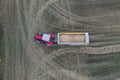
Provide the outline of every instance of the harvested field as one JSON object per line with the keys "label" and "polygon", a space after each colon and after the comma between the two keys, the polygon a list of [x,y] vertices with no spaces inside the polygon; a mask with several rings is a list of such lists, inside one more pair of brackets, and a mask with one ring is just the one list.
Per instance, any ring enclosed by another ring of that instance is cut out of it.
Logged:
{"label": "harvested field", "polygon": [[[120,58],[120,4],[120,0],[4,0],[2,2],[4,6],[4,19],[3,21],[5,25],[6,47],[6,61],[4,79],[7,80],[119,80],[120,78],[120,62],[119,64]],[[82,32],[89,32],[90,36],[90,44],[87,46],[59,46],[59,45],[51,47],[47,47],[43,45],[39,46],[34,43],[33,35],[38,31],[45,32],[52,32],[54,33],[67,31]]]}

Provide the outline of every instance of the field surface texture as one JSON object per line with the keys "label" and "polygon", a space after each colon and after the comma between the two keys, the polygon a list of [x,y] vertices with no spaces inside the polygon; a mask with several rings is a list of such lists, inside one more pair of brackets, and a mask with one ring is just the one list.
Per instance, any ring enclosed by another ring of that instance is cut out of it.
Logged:
{"label": "field surface texture", "polygon": [[[6,55],[6,59],[4,79],[7,80],[120,80],[120,0],[3,0],[4,8],[4,17],[5,29],[6,43],[7,45],[5,51]],[[43,45],[36,45],[34,41],[33,36],[38,32],[51,32],[55,33],[60,32],[89,32],[90,36],[90,44],[86,46],[62,46],[56,45],[52,47],[47,47]]]}

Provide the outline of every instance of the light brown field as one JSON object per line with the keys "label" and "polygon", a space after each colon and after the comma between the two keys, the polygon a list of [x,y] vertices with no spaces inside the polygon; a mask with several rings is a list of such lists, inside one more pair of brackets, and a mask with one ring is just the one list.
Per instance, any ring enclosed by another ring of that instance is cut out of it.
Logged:
{"label": "light brown field", "polygon": [[[100,66],[111,65],[109,64],[113,62],[108,62],[104,61],[99,63],[90,63],[88,62],[92,59],[96,59],[94,60],[105,58],[105,60],[114,55],[118,55],[119,57],[120,47],[120,5],[120,1],[118,0],[117,1],[113,0],[77,0],[5,0],[3,2],[5,10],[4,18],[6,37],[7,41],[6,54],[6,59],[5,74],[4,76],[5,80],[116,80],[114,79],[119,80],[119,72],[113,73],[107,72],[110,74],[103,76],[104,75],[93,76],[90,72],[91,66],[93,69]],[[87,46],[59,46],[59,45],[51,48],[43,46],[44,45],[39,46],[34,43],[33,35],[38,31],[45,32],[52,32],[56,33],[57,32],[70,31],[89,32],[90,34],[90,44]],[[117,66],[117,68],[120,67],[120,66]],[[114,69],[113,66],[112,69]]]}

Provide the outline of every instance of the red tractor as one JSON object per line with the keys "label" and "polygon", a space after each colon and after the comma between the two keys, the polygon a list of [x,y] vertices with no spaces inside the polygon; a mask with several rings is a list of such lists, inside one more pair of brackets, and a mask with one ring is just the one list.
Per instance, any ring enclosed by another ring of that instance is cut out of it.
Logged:
{"label": "red tractor", "polygon": [[55,41],[55,35],[51,33],[50,34],[38,32],[38,33],[34,35],[35,42],[38,44],[46,44],[48,46],[52,46]]}

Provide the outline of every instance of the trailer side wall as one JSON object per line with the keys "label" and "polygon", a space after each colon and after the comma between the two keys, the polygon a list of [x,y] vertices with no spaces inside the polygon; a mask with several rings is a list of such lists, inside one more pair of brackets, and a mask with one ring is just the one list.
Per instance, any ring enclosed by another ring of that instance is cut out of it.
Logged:
{"label": "trailer side wall", "polygon": [[89,35],[86,31],[86,33],[81,32],[83,33],[79,32],[73,32],[67,33],[69,32],[65,32],[63,33],[58,33],[57,35],[58,39],[57,43],[58,41],[58,44],[63,45],[87,45],[89,42]]}

